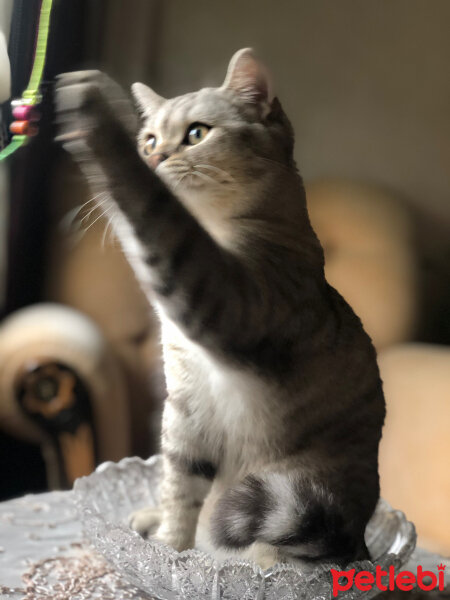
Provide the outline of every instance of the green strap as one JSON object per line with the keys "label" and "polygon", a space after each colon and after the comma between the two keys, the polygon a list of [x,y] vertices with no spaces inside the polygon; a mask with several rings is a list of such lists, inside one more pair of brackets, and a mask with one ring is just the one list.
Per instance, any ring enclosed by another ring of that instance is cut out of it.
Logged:
{"label": "green strap", "polygon": [[[52,4],[53,0],[43,0],[41,7],[39,20],[38,33],[36,44],[35,55],[31,74],[27,89],[23,93],[24,104],[33,105],[39,102],[40,98],[39,90],[45,64],[45,60],[49,34],[49,27]],[[17,135],[12,137],[11,143],[4,148],[0,153],[0,161],[5,159],[28,141],[28,136]]]}
{"label": "green strap", "polygon": [[51,9],[53,0],[43,0],[41,7],[37,40],[33,67],[28,86],[23,94],[23,98],[31,101],[30,104],[35,104],[39,97],[39,88],[41,83],[45,62],[46,52],[49,33],[49,26]]}
{"label": "green strap", "polygon": [[0,161],[5,159],[26,143],[28,138],[24,135],[17,135],[12,138],[10,143],[0,152]]}

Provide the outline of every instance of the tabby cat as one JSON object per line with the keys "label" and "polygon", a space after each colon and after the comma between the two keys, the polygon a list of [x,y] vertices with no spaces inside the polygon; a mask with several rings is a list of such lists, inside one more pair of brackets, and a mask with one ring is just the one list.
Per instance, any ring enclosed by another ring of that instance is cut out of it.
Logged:
{"label": "tabby cat", "polygon": [[133,133],[137,127],[135,110],[120,88],[102,73],[89,71],[61,75],[56,91],[61,142],[77,161],[113,218],[115,231],[143,289],[160,318],[167,390],[162,429],[163,477],[161,510],[147,508],[131,516],[131,526],[144,534],[157,525],[156,537],[180,551],[194,546],[200,509],[209,530],[201,547],[237,551],[267,567],[275,562],[297,559],[311,563],[329,560],[344,564],[353,559],[368,558],[363,532],[379,498],[378,447],[386,409],[374,347],[351,308],[325,280],[323,251],[307,217],[304,187],[293,158],[294,133],[278,99],[270,94],[267,72],[249,48],[233,55],[224,84],[167,100],[139,82],[131,87],[142,120],[136,148]]}

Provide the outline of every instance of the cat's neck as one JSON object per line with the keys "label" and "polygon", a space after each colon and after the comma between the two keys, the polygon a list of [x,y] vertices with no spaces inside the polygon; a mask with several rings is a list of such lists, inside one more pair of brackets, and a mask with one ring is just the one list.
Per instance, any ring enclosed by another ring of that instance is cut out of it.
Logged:
{"label": "cat's neck", "polygon": [[243,237],[253,230],[260,232],[265,229],[274,232],[281,223],[280,235],[285,236],[288,229],[292,229],[294,235],[299,229],[297,221],[303,222],[305,217],[302,208],[305,204],[303,185],[298,173],[294,171],[290,173],[274,173],[269,171],[263,176],[255,180],[252,186],[230,189],[213,193],[209,191],[201,191],[177,190],[177,195],[180,200],[202,226],[221,246],[231,250],[235,249],[237,245],[242,245]]}

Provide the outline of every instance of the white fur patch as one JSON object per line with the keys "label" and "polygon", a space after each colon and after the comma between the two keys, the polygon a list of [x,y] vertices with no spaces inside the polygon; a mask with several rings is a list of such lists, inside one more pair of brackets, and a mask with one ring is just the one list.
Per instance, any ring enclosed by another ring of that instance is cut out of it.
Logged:
{"label": "white fur patch", "polygon": [[[209,457],[218,456],[221,451],[221,468],[220,475],[230,483],[241,479],[252,469],[256,469],[266,463],[272,456],[276,447],[273,439],[274,425],[277,416],[271,408],[270,395],[270,388],[253,374],[227,365],[198,345],[188,339],[174,323],[165,317],[161,309],[162,339],[164,348],[167,386],[169,393],[178,391],[182,385],[189,400],[189,407],[194,416],[189,425],[195,429],[197,425],[203,432],[207,431],[207,439],[203,441],[210,452]],[[188,367],[183,371],[167,348],[168,341],[182,348],[189,361]],[[168,414],[167,426],[173,425],[177,415]],[[183,421],[180,428],[187,426]],[[181,438],[184,433],[180,430]]]}
{"label": "white fur patch", "polygon": [[121,211],[117,211],[114,220],[114,230],[121,244],[124,253],[128,261],[132,267],[143,290],[150,301],[151,297],[149,294],[150,290],[150,285],[152,281],[151,271],[146,263],[146,252],[136,237],[133,228]]}
{"label": "white fur patch", "polygon": [[272,498],[271,506],[274,506],[265,517],[263,525],[260,530],[263,539],[273,539],[289,535],[293,530],[299,518],[298,509],[294,494],[292,481],[288,474],[276,473],[271,473],[265,480],[265,489],[268,491]]}

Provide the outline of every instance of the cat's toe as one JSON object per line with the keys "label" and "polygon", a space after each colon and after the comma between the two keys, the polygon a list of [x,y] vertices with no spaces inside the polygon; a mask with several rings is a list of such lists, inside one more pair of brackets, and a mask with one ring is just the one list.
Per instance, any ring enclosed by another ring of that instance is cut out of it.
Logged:
{"label": "cat's toe", "polygon": [[277,548],[271,545],[258,542],[254,542],[247,550],[240,552],[241,556],[254,562],[260,566],[264,570],[271,568],[276,564],[283,561]]}
{"label": "cat's toe", "polygon": [[144,537],[154,534],[161,522],[162,512],[159,507],[146,507],[133,512],[128,519],[128,523],[130,527]]}

